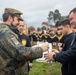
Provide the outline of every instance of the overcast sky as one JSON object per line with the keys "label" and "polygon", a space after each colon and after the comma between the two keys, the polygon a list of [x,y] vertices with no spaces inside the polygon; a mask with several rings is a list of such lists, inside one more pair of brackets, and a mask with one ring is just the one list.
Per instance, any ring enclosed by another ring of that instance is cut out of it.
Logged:
{"label": "overcast sky", "polygon": [[45,21],[45,22],[48,21],[47,18],[50,10],[51,11],[55,11],[53,10],[58,9],[60,11],[61,15],[65,16],[68,15],[69,11],[75,7],[76,7],[76,0],[0,0],[0,19],[2,17],[2,13],[3,13],[5,8],[14,8],[20,10],[22,13],[23,11],[23,16],[22,16],[25,21],[26,23],[27,21],[28,26],[41,27],[41,23]]}

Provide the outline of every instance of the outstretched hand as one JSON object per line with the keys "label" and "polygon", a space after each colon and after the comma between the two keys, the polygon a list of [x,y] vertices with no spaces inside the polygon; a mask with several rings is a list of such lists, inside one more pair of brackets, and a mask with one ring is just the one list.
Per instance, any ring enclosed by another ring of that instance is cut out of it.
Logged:
{"label": "outstretched hand", "polygon": [[47,52],[49,48],[49,44],[43,43],[45,44],[43,44],[40,46],[45,53],[46,50]]}
{"label": "outstretched hand", "polygon": [[49,52],[51,53],[44,54],[44,57],[50,61],[54,61],[53,54],[54,56],[55,52]]}

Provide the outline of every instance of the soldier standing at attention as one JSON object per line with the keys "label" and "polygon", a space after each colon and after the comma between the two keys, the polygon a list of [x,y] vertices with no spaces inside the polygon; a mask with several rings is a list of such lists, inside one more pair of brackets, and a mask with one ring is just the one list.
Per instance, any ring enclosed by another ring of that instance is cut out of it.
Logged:
{"label": "soldier standing at attention", "polygon": [[7,8],[7,13],[4,13],[3,15],[3,19],[4,23],[0,25],[0,75],[17,75],[15,74],[15,70],[16,70],[22,66],[23,65],[19,63],[23,62],[27,62],[27,61],[42,57],[42,55],[43,51],[47,51],[49,47],[48,44],[45,44],[40,47],[32,47],[34,48],[28,47],[30,48],[25,47],[22,45],[19,37],[18,34],[17,34],[10,29],[12,28],[10,28],[13,22],[15,26],[17,23],[18,25],[18,17],[20,17],[20,15],[17,15],[13,13],[18,12],[17,10],[13,9],[12,10],[10,9],[8,10]]}

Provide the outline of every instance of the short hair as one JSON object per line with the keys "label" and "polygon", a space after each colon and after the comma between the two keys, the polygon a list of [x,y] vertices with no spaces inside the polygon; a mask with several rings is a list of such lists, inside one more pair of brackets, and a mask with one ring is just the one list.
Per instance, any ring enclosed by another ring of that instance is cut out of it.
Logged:
{"label": "short hair", "polygon": [[66,26],[68,24],[70,27],[71,25],[70,24],[70,20],[68,19],[64,19],[66,20],[62,20],[59,24],[59,26],[63,25],[61,26]]}
{"label": "short hair", "polygon": [[7,21],[9,16],[11,16],[13,19],[14,15],[12,14],[5,13],[2,15],[3,21],[4,22],[6,22]]}
{"label": "short hair", "polygon": [[58,27],[60,23],[60,21],[58,21],[55,23],[55,27]]}
{"label": "short hair", "polygon": [[75,8],[71,10],[69,14],[73,13],[72,12],[76,13],[76,6]]}

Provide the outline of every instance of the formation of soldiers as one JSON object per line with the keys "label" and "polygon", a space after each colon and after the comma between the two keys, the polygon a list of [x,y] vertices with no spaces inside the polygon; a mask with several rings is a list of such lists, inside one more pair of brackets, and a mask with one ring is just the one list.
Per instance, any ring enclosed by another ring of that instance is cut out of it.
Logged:
{"label": "formation of soldiers", "polygon": [[[61,42],[62,44],[64,36],[63,35],[60,31],[60,30],[55,29],[57,30],[52,30],[48,29],[50,30],[46,33],[47,34],[35,31],[33,31],[29,36],[31,42],[32,40],[34,44],[37,44],[37,42],[45,42],[52,43],[52,47],[56,48],[55,47],[57,48],[59,42],[60,43]],[[56,26],[55,28],[57,28]]]}
{"label": "formation of soldiers", "polygon": [[44,34],[40,33],[42,34],[34,33],[29,35],[30,41],[32,36],[33,41],[37,42],[38,41],[44,41],[45,42],[46,41],[50,43],[58,41],[58,39],[56,39],[57,37],[55,34],[51,36],[50,34]]}

